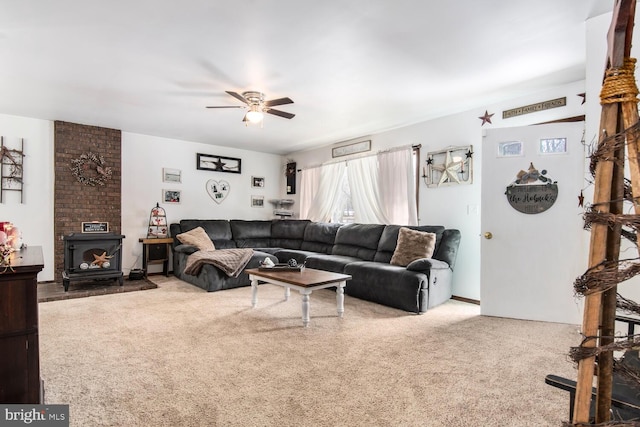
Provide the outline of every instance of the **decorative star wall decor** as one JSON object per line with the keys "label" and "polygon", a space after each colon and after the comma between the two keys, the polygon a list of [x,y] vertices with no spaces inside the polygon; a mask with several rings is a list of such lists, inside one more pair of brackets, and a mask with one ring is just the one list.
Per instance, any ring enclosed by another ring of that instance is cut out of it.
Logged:
{"label": "decorative star wall decor", "polygon": [[437,187],[445,185],[472,184],[473,160],[473,153],[472,146],[461,146],[459,147],[450,147],[444,150],[427,153],[426,166],[426,171],[423,177],[428,187]]}
{"label": "decorative star wall decor", "polygon": [[491,119],[491,117],[496,113],[489,114],[487,110],[485,110],[485,112],[483,116],[479,116],[478,118],[482,120],[482,122],[481,126],[484,126],[485,122],[486,123],[492,124]]}
{"label": "decorative star wall decor", "polygon": [[582,97],[582,100],[581,105],[584,104],[585,104],[586,100],[586,93],[581,93],[576,95]]}

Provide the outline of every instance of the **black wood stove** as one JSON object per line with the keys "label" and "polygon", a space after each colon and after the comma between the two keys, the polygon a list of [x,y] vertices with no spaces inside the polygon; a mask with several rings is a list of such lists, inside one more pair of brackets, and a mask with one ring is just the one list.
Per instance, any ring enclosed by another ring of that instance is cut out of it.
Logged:
{"label": "black wood stove", "polygon": [[108,233],[74,233],[64,236],[64,263],[63,280],[64,290],[68,292],[69,282],[76,280],[105,280],[109,279],[118,280],[120,285],[123,286],[123,275],[121,267],[122,259],[122,239],[126,236],[107,232]]}

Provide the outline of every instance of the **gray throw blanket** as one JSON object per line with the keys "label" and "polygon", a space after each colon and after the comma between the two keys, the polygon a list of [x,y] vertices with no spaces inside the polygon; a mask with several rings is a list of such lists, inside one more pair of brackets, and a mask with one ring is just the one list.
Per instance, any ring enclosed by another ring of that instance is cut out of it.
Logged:
{"label": "gray throw blanket", "polygon": [[188,256],[184,272],[190,275],[198,275],[204,264],[211,264],[222,270],[230,277],[238,277],[253,255],[253,249],[225,249],[206,251],[200,250]]}

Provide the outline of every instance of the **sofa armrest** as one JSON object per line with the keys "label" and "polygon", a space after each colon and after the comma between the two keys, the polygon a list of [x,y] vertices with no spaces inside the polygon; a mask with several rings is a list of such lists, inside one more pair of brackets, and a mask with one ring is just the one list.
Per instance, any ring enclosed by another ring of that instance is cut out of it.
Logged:
{"label": "sofa armrest", "polygon": [[192,245],[184,244],[179,244],[181,245],[177,245],[174,249],[174,252],[184,253],[188,255],[198,251],[198,247]]}
{"label": "sofa armrest", "polygon": [[443,261],[431,258],[421,258],[413,261],[407,265],[406,269],[412,271],[428,271],[434,269],[450,269],[449,264]]}

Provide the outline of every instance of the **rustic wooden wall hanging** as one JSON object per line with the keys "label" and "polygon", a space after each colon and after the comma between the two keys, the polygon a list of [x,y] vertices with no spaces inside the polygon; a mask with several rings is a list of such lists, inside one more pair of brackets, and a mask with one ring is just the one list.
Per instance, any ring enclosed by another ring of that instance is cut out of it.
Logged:
{"label": "rustic wooden wall hanging", "polygon": [[473,147],[469,144],[468,146],[450,147],[446,149],[427,153],[426,164],[426,168],[423,168],[423,178],[428,187],[436,187],[448,185],[471,184],[473,179]]}
{"label": "rustic wooden wall hanging", "polygon": [[12,149],[5,146],[4,137],[0,136],[0,203],[4,201],[4,192],[11,191],[19,192],[20,196],[20,203],[23,203],[23,190],[24,156],[24,139],[20,139],[20,149]]}

